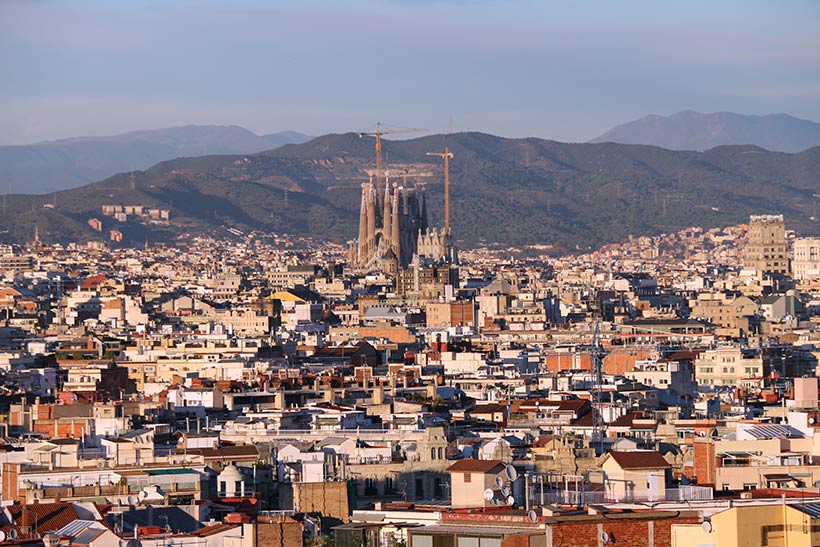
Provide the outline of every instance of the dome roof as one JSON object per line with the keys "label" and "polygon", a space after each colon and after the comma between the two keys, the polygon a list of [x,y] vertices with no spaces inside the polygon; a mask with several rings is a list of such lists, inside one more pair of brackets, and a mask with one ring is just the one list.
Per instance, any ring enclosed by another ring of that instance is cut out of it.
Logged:
{"label": "dome roof", "polygon": [[243,477],[239,469],[234,465],[232,464],[225,467],[222,472],[218,475],[220,481],[224,481],[230,483],[237,481],[242,481]]}

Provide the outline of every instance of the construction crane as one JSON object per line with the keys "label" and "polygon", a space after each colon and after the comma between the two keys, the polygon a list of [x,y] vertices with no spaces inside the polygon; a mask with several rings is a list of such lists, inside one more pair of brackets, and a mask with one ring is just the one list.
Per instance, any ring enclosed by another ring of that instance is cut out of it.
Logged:
{"label": "construction crane", "polygon": [[450,200],[449,191],[450,187],[449,176],[449,159],[454,157],[446,146],[443,152],[427,152],[427,156],[438,156],[444,159],[445,201],[445,232],[448,237],[450,234]]}
{"label": "construction crane", "polygon": [[396,134],[416,133],[421,132],[426,132],[429,130],[422,128],[402,129],[382,130],[380,121],[376,125],[376,132],[358,132],[359,139],[365,136],[371,136],[375,137],[376,165],[376,184],[377,192],[381,192],[383,170],[382,172],[382,144],[381,139],[383,135]]}

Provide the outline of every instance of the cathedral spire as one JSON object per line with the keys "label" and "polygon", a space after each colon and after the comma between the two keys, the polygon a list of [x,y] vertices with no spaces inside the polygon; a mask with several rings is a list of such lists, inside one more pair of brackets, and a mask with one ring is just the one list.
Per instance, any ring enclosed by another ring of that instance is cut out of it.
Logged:
{"label": "cathedral spire", "polygon": [[383,213],[383,236],[387,242],[392,242],[392,234],[391,234],[393,225],[392,218],[392,212],[395,208],[391,206],[391,198],[389,182],[389,173],[386,177],[384,192]]}
{"label": "cathedral spire", "polygon": [[391,219],[392,223],[391,234],[391,241],[394,252],[398,258],[400,263],[402,263],[401,256],[400,240],[399,211],[400,190],[394,182],[393,189],[394,193]]}

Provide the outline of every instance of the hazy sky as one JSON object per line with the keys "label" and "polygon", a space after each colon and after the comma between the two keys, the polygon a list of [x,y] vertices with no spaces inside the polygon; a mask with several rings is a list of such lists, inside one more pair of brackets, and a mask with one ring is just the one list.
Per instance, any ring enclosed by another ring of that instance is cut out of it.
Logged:
{"label": "hazy sky", "polygon": [[615,125],[652,113],[669,114],[688,108],[708,112],[725,110],[751,114],[783,112],[820,122],[820,1],[619,1],[473,0],[177,1],[106,0],[100,1],[0,0],[0,144],[16,144],[77,135],[97,135],[184,124],[239,124],[258,133],[292,129],[314,134],[367,129],[379,121],[393,127],[424,127],[437,131],[478,130],[506,136],[536,136],[567,141],[589,140]]}

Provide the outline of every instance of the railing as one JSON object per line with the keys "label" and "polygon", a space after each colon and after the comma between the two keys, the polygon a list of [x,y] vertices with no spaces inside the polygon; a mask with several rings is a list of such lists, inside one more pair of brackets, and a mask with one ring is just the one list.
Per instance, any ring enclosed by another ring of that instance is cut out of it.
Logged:
{"label": "railing", "polygon": [[226,428],[222,430],[222,436],[240,436],[244,437],[251,436],[297,438],[304,436],[311,436],[320,435],[324,436],[337,435],[349,437],[380,435],[401,437],[408,434],[422,434],[427,430],[421,429],[307,429],[255,429],[239,430],[231,428]]}
{"label": "railing", "polygon": [[579,506],[594,504],[627,503],[658,502],[679,502],[712,500],[714,492],[711,487],[689,486],[667,489],[647,495],[636,496],[630,492],[616,498],[604,491],[596,490],[548,490],[542,493],[536,486],[531,486],[531,502],[535,505],[553,504]]}

